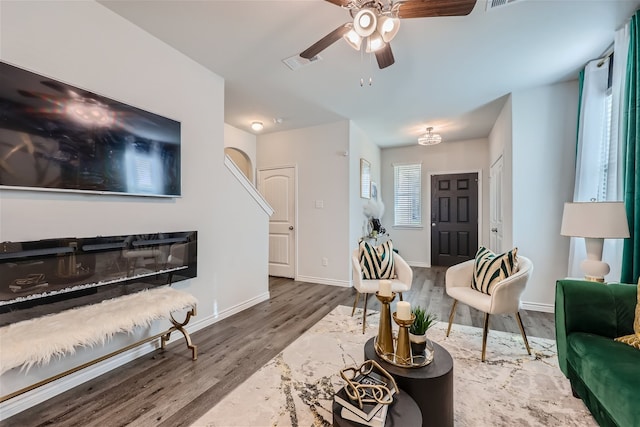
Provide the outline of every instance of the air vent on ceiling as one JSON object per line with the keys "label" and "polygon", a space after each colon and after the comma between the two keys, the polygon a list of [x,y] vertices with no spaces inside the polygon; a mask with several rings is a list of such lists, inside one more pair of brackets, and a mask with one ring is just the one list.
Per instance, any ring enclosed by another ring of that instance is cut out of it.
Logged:
{"label": "air vent on ceiling", "polygon": [[294,71],[300,68],[321,60],[322,59],[318,54],[310,59],[301,58],[298,54],[293,56],[282,60],[290,69]]}
{"label": "air vent on ceiling", "polygon": [[488,10],[500,7],[505,6],[514,2],[518,0],[487,0],[486,10],[488,11]]}

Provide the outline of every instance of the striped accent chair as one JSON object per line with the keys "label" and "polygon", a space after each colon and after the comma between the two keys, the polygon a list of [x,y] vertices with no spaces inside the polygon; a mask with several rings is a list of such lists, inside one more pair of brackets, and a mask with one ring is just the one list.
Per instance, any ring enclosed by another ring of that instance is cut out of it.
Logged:
{"label": "striped accent chair", "polygon": [[[368,295],[373,294],[379,290],[379,283],[380,279],[365,279],[363,276],[363,271],[360,260],[360,248],[353,251],[352,256],[353,285],[356,290],[356,294],[352,312],[353,317],[361,294],[364,294],[363,319],[363,334],[365,333]],[[399,293],[400,300],[403,300],[403,292],[409,291],[411,287],[413,278],[413,273],[411,268],[399,254],[392,251],[394,273],[394,277],[389,279],[392,285],[392,292]]]}
{"label": "striped accent chair", "polygon": [[456,311],[458,300],[484,313],[484,320],[482,350],[482,361],[485,362],[486,352],[486,344],[489,326],[489,315],[494,314],[514,314],[516,318],[527,352],[531,355],[531,352],[519,312],[521,295],[533,270],[533,263],[527,258],[518,254],[517,259],[517,271],[499,280],[492,281],[486,288],[489,293],[485,293],[474,288],[473,285],[476,260],[473,259],[453,266],[447,269],[445,279],[446,293],[454,300],[450,314],[447,332],[448,337]]}

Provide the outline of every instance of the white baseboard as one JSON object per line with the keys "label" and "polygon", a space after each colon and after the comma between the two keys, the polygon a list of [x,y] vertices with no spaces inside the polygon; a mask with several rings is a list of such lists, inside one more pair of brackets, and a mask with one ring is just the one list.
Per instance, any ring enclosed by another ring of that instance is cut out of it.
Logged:
{"label": "white baseboard", "polygon": [[412,267],[431,268],[431,264],[428,262],[407,261],[408,265]]}
{"label": "white baseboard", "polygon": [[194,323],[191,328],[187,327],[187,330],[191,333],[196,331],[204,328],[240,312],[253,306],[270,298],[270,294],[268,291],[241,303],[231,307],[211,316],[202,319]]}
{"label": "white baseboard", "polygon": [[521,308],[527,310],[542,312],[550,313],[554,313],[555,309],[554,304],[549,304],[530,302],[526,302],[522,301],[521,304]]}
{"label": "white baseboard", "polygon": [[296,276],[295,280],[304,282],[321,284],[328,285],[344,287],[350,287],[352,286],[350,281],[330,279],[308,276]]}
{"label": "white baseboard", "polygon": [[[160,347],[158,339],[152,342],[146,343],[96,364],[30,391],[17,396],[0,404],[0,421],[8,418],[99,376],[156,350]],[[191,334],[270,298],[270,293],[266,292],[242,303],[229,308],[215,315],[208,316],[188,325],[186,329]],[[183,338],[182,334],[174,333],[168,343],[174,342]]]}

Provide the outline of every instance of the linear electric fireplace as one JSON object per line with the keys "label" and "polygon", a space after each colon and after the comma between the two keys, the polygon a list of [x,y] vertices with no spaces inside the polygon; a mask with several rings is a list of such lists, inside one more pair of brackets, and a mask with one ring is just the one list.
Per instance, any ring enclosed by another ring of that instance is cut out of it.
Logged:
{"label": "linear electric fireplace", "polygon": [[63,238],[21,242],[0,242],[0,326],[104,300],[158,286],[162,286],[195,277],[197,273],[197,231],[81,238]]}

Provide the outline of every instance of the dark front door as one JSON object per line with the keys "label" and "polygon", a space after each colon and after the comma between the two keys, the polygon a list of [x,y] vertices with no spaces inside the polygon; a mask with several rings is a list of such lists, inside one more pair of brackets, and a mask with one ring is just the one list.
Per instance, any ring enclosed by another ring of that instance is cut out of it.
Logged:
{"label": "dark front door", "polygon": [[450,266],[473,258],[478,248],[478,173],[464,173],[461,174],[433,175],[431,181],[431,262],[433,266]]}

